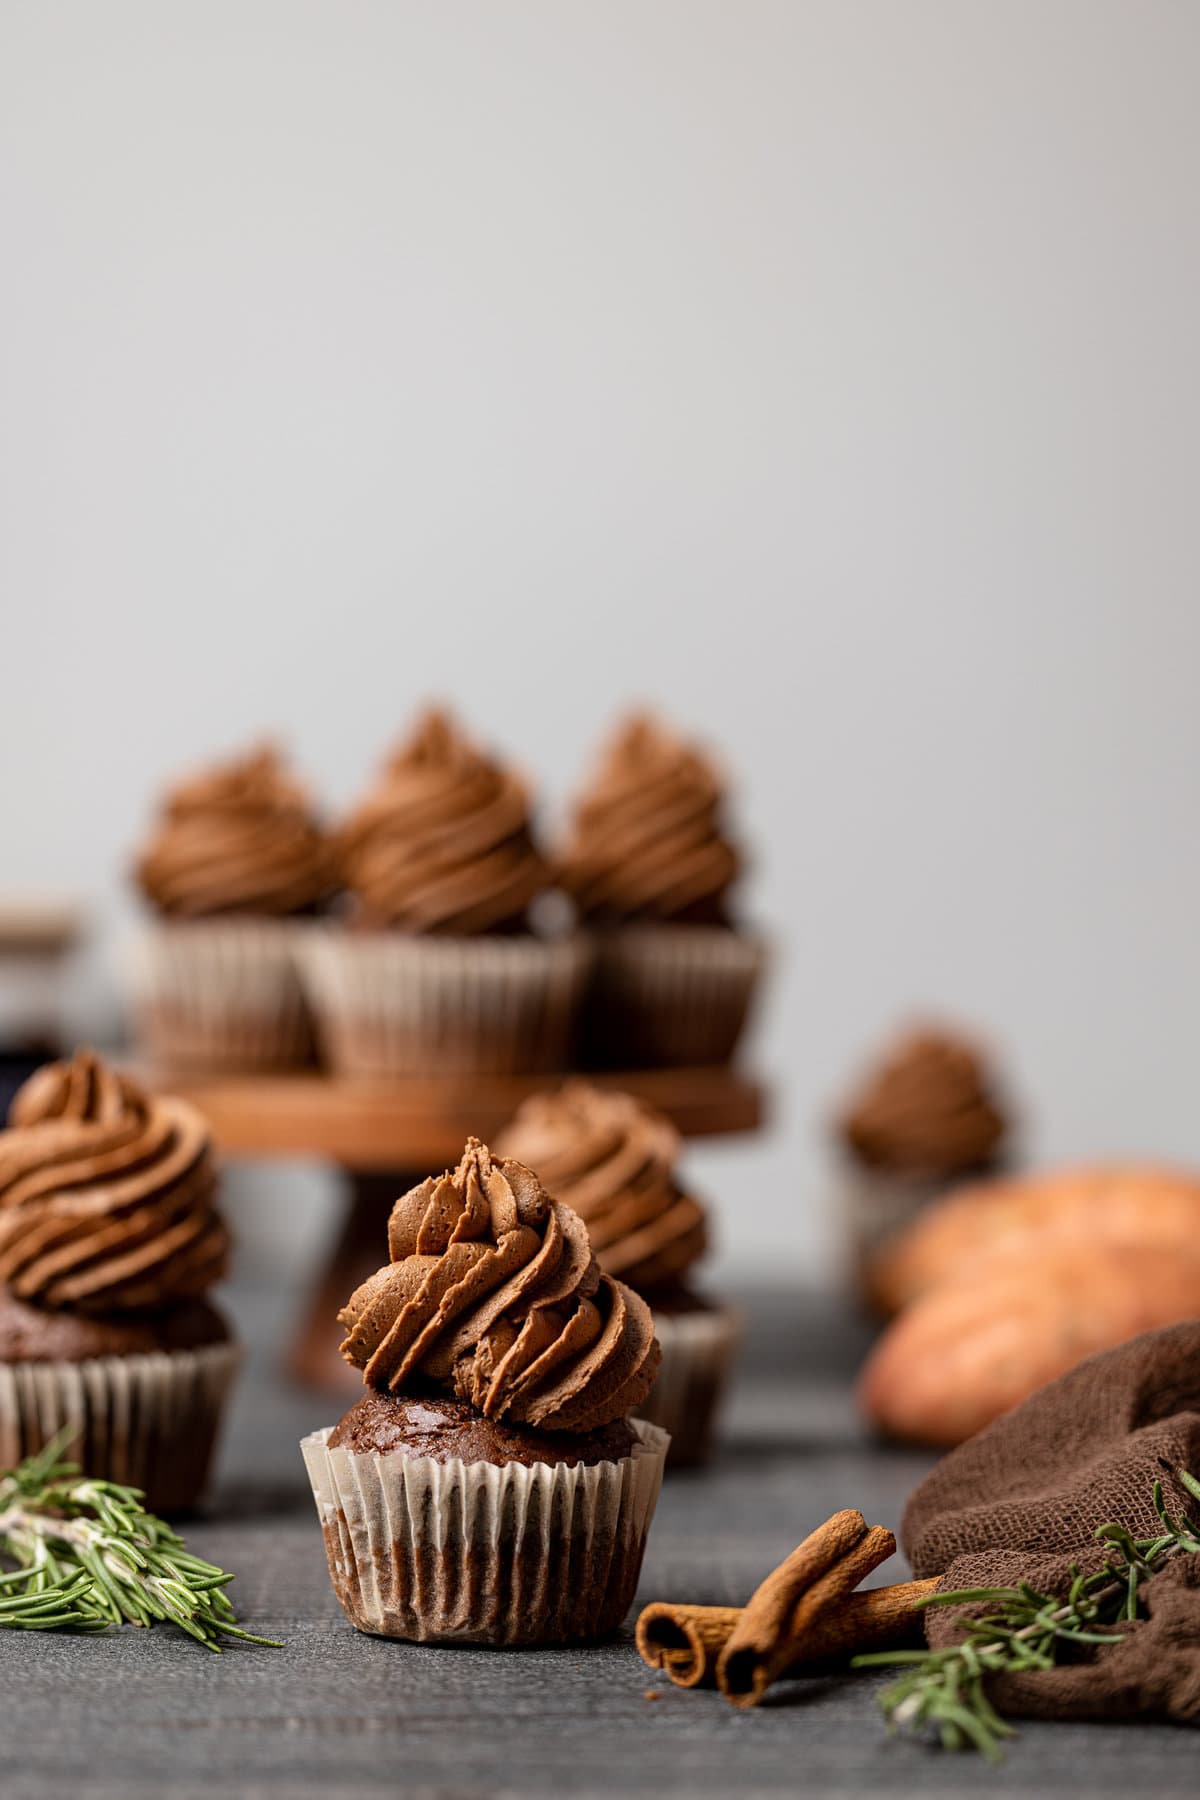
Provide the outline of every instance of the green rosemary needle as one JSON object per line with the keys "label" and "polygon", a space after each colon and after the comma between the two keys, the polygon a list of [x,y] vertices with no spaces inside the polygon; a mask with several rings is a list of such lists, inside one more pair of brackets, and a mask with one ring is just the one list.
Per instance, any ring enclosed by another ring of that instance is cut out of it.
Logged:
{"label": "green rosemary needle", "polygon": [[61,1437],[0,1479],[0,1564],[12,1565],[0,1570],[0,1629],[95,1632],[125,1623],[146,1627],[161,1622],[173,1624],[218,1655],[222,1636],[275,1647],[275,1641],[242,1631],[225,1590],[233,1576],[191,1554],[173,1528],[144,1509],[140,1490],[85,1477],[77,1466],[61,1459]]}
{"label": "green rosemary needle", "polygon": [[[1158,1480],[1153,1487],[1153,1507],[1163,1529],[1153,1537],[1135,1539],[1124,1524],[1111,1521],[1094,1534],[1113,1551],[1103,1568],[1086,1577],[1075,1568],[1066,1600],[1041,1593],[1028,1584],[937,1593],[920,1603],[925,1606],[988,1605],[989,1612],[966,1619],[964,1641],[944,1649],[870,1653],[854,1658],[853,1667],[905,1666],[908,1672],[881,1693],[880,1702],[891,1729],[931,1730],[946,1749],[975,1748],[994,1761],[1014,1729],[999,1716],[987,1695],[990,1676],[1054,1667],[1066,1645],[1108,1645],[1120,1641],[1119,1624],[1138,1617],[1142,1585],[1176,1555],[1200,1553],[1200,1526],[1187,1514],[1171,1515]],[[1200,1480],[1178,1468],[1174,1478],[1192,1499],[1200,1502]]]}

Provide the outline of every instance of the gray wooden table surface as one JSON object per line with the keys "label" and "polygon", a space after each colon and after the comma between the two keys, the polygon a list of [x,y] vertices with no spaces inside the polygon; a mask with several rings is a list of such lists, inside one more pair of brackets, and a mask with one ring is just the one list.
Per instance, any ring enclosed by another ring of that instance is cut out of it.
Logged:
{"label": "gray wooden table surface", "polygon": [[[953,1795],[1195,1794],[1196,1739],[1167,1726],[1026,1726],[1001,1770],[886,1737],[875,1703],[878,1678],[861,1676],[789,1684],[756,1713],[737,1713],[715,1693],[678,1693],[643,1667],[630,1638],[588,1650],[501,1653],[419,1648],[360,1637],[346,1624],[329,1591],[321,1540],[296,1447],[302,1433],[330,1420],[328,1406],[279,1382],[271,1347],[283,1339],[279,1296],[234,1290],[230,1302],[251,1348],[210,1504],[188,1530],[196,1550],[238,1573],[235,1596],[247,1624],[286,1641],[282,1651],[235,1647],[217,1659],[177,1635],[126,1631],[95,1640],[0,1634],[0,1793],[7,1800],[49,1796],[315,1796],[640,1795]],[[854,1416],[850,1382],[864,1342],[861,1330],[834,1301],[746,1295],[750,1335],[719,1458],[706,1474],[668,1477],[652,1535],[640,1595],[738,1603],[814,1523],[846,1504],[895,1527],[906,1495],[928,1463],[920,1454],[883,1450],[867,1441]]]}

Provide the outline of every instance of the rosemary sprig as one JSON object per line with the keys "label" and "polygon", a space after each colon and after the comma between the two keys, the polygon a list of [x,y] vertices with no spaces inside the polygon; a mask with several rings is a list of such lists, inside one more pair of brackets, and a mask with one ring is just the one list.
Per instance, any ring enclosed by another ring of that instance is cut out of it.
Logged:
{"label": "rosemary sprig", "polygon": [[[891,1729],[932,1730],[946,1749],[974,1748],[996,1761],[1013,1729],[999,1716],[986,1693],[990,1676],[1054,1667],[1067,1645],[1107,1645],[1120,1641],[1122,1633],[1107,1628],[1138,1617],[1143,1583],[1177,1555],[1200,1553],[1200,1527],[1186,1512],[1174,1517],[1166,1506],[1161,1481],[1153,1483],[1153,1506],[1163,1530],[1153,1537],[1136,1539],[1120,1521],[1103,1524],[1094,1535],[1114,1550],[1102,1569],[1086,1577],[1075,1567],[1066,1601],[1039,1592],[1029,1584],[936,1593],[920,1604],[930,1606],[990,1605],[990,1612],[965,1620],[966,1639],[944,1650],[875,1652],[854,1658],[853,1667],[907,1666],[908,1672],[884,1690],[879,1699]],[[1174,1470],[1175,1480],[1193,1500],[1200,1501],[1200,1481],[1183,1469]]]}
{"label": "rosemary sprig", "polygon": [[275,1647],[275,1641],[243,1632],[224,1589],[234,1577],[190,1553],[176,1531],[143,1508],[141,1490],[84,1477],[77,1465],[61,1460],[62,1435],[0,1479],[0,1629],[95,1632],[125,1623],[146,1627],[162,1621],[173,1624],[218,1655],[222,1636]]}

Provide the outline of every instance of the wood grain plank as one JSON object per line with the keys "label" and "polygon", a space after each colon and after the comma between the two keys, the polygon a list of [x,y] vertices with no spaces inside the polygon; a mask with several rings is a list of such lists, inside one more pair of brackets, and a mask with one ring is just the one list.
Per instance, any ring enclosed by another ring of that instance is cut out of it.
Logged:
{"label": "wood grain plank", "polygon": [[[218,1141],[228,1153],[257,1156],[288,1154],[317,1156],[362,1172],[441,1167],[458,1157],[467,1135],[493,1135],[507,1123],[524,1097],[568,1078],[564,1076],[489,1076],[382,1082],[353,1081],[314,1073],[268,1076],[210,1076],[163,1068],[140,1068],[137,1073],[153,1087],[191,1100],[206,1116]],[[686,1137],[753,1131],[764,1121],[767,1097],[762,1083],[728,1068],[707,1068],[607,1072],[589,1078],[636,1093],[668,1115]]]}

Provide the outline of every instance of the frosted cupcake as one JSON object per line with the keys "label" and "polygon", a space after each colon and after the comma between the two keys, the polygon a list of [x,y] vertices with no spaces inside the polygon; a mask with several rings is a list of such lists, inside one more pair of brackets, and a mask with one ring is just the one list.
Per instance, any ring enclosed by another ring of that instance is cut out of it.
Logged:
{"label": "frosted cupcake", "polygon": [[740,1334],[737,1314],[698,1297],[689,1281],[709,1242],[704,1207],[678,1184],[675,1171],[680,1149],[678,1133],[667,1119],[631,1095],[574,1081],[557,1092],[533,1096],[523,1104],[500,1140],[500,1151],[533,1167],[546,1190],[573,1208],[585,1220],[597,1259],[605,1272],[630,1284],[651,1306],[662,1354],[658,1378],[638,1414],[665,1429],[671,1436],[670,1461],[673,1467],[700,1463],[709,1452],[715,1415]]}
{"label": "frosted cupcake", "polygon": [[301,1445],[321,1520],[334,1591],[357,1629],[382,1636],[443,1643],[544,1644],[588,1640],[615,1631],[632,1603],[664,1465],[666,1433],[629,1417],[653,1383],[659,1356],[649,1309],[634,1293],[598,1270],[582,1221],[518,1162],[498,1159],[472,1138],[456,1170],[425,1180],[397,1201],[388,1225],[389,1262],[356,1291],[339,1317],[347,1333],[342,1355],[364,1372],[365,1395],[337,1425],[314,1433]]}
{"label": "frosted cupcake", "polygon": [[730,1060],[742,1032],[763,961],[761,942],[732,925],[729,901],[741,860],[721,826],[722,785],[711,762],[649,717],[633,716],[620,728],[577,806],[562,857],[562,881],[594,935],[596,959],[587,1001],[586,1048],[595,1061],[612,1066],[717,1064]]}
{"label": "frosted cupcake", "polygon": [[229,1238],[215,1205],[216,1172],[208,1130],[195,1110],[178,1099],[152,1097],[87,1051],[70,1061],[45,1066],[19,1090],[0,1138],[0,1467],[11,1468],[67,1426],[74,1429],[67,1451],[90,1475],[143,1488],[157,1512],[179,1511],[194,1503],[205,1481],[221,1412],[239,1360],[225,1322],[205,1297],[225,1272]]}
{"label": "frosted cupcake", "polygon": [[136,880],[159,920],[137,943],[134,962],[134,1005],[139,1034],[159,1062],[182,1069],[253,1070],[296,1066],[310,1057],[311,1035],[296,963],[297,922],[315,912],[332,888],[332,865],[328,843],[314,819],[305,793],[288,775],[274,751],[266,747],[189,778],[169,792],[153,836],[136,864]]}
{"label": "frosted cupcake", "polygon": [[344,927],[314,934],[304,948],[304,972],[328,1060],[338,1072],[369,1077],[544,1070],[564,1067],[587,960],[586,946],[577,938],[548,939],[532,930],[529,910],[550,885],[550,870],[532,840],[528,795],[519,780],[471,743],[444,712],[429,711],[387,765],[374,789],[346,821],[339,836],[340,873],[352,899]]}
{"label": "frosted cupcake", "polygon": [[1006,1169],[1011,1150],[1011,1125],[996,1074],[978,1044],[943,1026],[925,1026],[903,1033],[888,1046],[846,1103],[833,1127],[842,1171],[842,1198],[857,1275],[869,1299],[875,1296],[875,1265],[897,1233],[934,1200],[959,1183],[997,1175]]}

